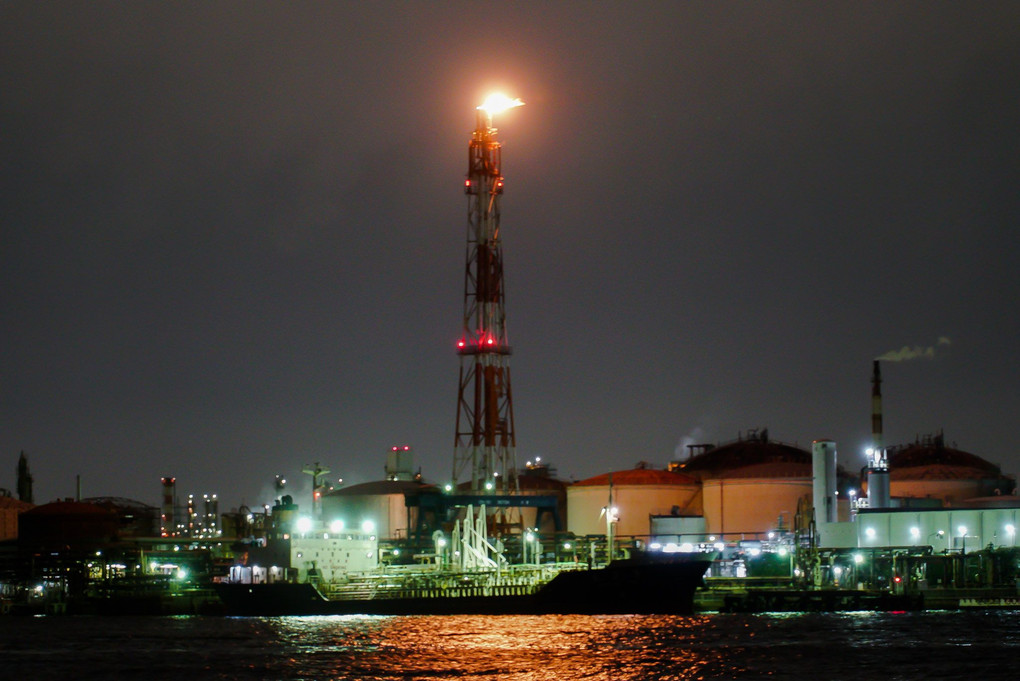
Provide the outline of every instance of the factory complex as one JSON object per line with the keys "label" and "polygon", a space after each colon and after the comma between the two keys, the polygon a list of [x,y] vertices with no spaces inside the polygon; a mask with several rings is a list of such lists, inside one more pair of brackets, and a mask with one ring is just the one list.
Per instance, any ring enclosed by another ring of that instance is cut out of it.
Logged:
{"label": "factory complex", "polygon": [[[714,558],[697,601],[704,610],[750,607],[881,607],[887,601],[860,601],[867,594],[907,595],[933,607],[1015,603],[1018,557],[1015,538],[1019,505],[1015,479],[984,459],[946,444],[941,434],[886,449],[859,472],[839,466],[835,442],[815,441],[810,450],[770,439],[768,432],[751,430],[729,443],[692,445],[686,458],[658,467],[645,463],[574,482],[558,480],[549,464],[529,461],[520,473],[515,494],[472,495],[468,486],[429,484],[415,469],[412,449],[402,445],[387,452],[384,479],[333,489],[323,484],[299,504],[282,487],[271,505],[219,512],[216,495],[178,495],[175,477],[161,479],[162,507],[122,498],[67,499],[37,506],[9,495],[0,497],[0,580],[7,609],[35,601],[38,608],[86,592],[98,611],[165,603],[185,612],[217,611],[210,585],[220,581],[252,584],[317,581],[325,593],[331,585],[364,585],[387,570],[455,566],[458,571],[485,571],[489,554],[470,530],[480,527],[484,543],[494,543],[493,509],[512,496],[518,501],[501,516],[500,554],[512,564],[589,568],[631,555],[711,552]],[[804,594],[842,598],[828,604],[804,600]]]}
{"label": "factory complex", "polygon": [[35,506],[26,454],[18,460],[16,494],[0,495],[0,603],[4,612],[189,613],[309,614],[322,613],[660,612],[665,611],[953,608],[974,606],[1018,606],[1017,481],[996,465],[947,443],[942,432],[888,447],[883,437],[880,362],[872,363],[872,442],[863,471],[840,466],[837,443],[820,437],[806,448],[772,439],[767,429],[748,430],[729,442],[694,444],[677,461],[622,463],[619,469],[574,482],[558,480],[549,461],[518,465],[504,292],[500,204],[505,187],[493,115],[523,104],[518,99],[496,98],[477,108],[464,185],[468,214],[462,326],[456,350],[460,365],[451,477],[427,478],[416,469],[410,445],[393,446],[386,454],[383,479],[335,488],[324,481],[329,469],[317,462],[301,469],[313,478],[309,498],[294,499],[278,475],[274,498],[259,506],[220,510],[218,494],[181,494],[173,474],[160,479],[160,506],[116,497],[66,499]]}

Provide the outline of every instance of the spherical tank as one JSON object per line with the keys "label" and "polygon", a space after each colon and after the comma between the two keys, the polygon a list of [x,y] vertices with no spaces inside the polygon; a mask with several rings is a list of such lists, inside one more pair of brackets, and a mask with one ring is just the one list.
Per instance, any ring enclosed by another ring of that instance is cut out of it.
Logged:
{"label": "spherical tank", "polygon": [[577,482],[567,488],[567,506],[568,530],[577,535],[606,534],[607,528],[605,510],[610,502],[610,493],[618,520],[614,532],[618,536],[647,536],[650,532],[650,515],[700,515],[699,485],[696,479],[681,473],[640,467],[635,469],[605,474]]}

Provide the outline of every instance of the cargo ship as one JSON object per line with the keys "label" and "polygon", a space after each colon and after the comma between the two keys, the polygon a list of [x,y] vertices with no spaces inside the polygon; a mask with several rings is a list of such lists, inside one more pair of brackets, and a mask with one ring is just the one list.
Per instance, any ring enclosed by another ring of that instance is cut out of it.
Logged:
{"label": "cargo ship", "polygon": [[385,571],[377,574],[351,575],[341,581],[283,581],[259,583],[224,581],[213,586],[228,614],[243,616],[324,615],[358,614],[381,615],[506,614],[690,614],[694,609],[694,594],[714,558],[709,553],[675,554],[647,553],[613,561],[604,567],[518,566],[498,570],[466,571],[439,570]]}
{"label": "cargo ship", "polygon": [[673,553],[643,550],[634,546],[609,548],[613,539],[592,542],[579,554],[575,545],[570,559],[546,560],[535,535],[528,533],[521,538],[522,553],[508,557],[501,541],[488,541],[484,506],[476,517],[469,507],[465,518],[457,523],[449,537],[437,531],[427,552],[416,554],[408,564],[400,564],[410,557],[393,547],[382,546],[370,528],[305,531],[277,543],[276,550],[252,551],[230,569],[228,575],[212,585],[228,615],[423,614],[513,614],[692,613],[695,593],[715,555],[709,552]]}

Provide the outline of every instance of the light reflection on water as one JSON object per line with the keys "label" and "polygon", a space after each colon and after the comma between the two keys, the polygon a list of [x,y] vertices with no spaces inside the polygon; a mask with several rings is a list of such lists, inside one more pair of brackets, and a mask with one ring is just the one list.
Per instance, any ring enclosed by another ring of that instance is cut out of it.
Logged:
{"label": "light reflection on water", "polygon": [[709,672],[714,676],[733,677],[745,670],[705,641],[720,636],[709,617],[632,617],[524,616],[480,617],[336,618],[283,618],[273,622],[276,636],[296,652],[286,663],[289,678],[365,678],[384,679],[429,678],[534,680],[574,678],[597,679],[699,679]]}
{"label": "light reflection on water", "polygon": [[726,679],[788,679],[913,681],[917,679],[1013,679],[1020,646],[1020,611],[987,612],[867,613],[669,616],[519,616],[228,618],[45,617],[41,618],[0,617],[0,679],[205,680],[282,680],[369,679],[376,681],[423,679],[536,681],[551,679],[578,679],[604,681]]}
{"label": "light reflection on water", "polygon": [[858,679],[874,674],[885,680],[933,678],[1014,678],[1011,672],[1020,643],[1020,613],[928,613],[792,613],[761,615],[710,615],[694,617],[614,616],[335,618],[287,618],[271,621],[275,637],[293,647],[293,654],[279,670],[282,678],[321,679],[493,679],[523,681],[550,679],[644,680],[733,679]]}

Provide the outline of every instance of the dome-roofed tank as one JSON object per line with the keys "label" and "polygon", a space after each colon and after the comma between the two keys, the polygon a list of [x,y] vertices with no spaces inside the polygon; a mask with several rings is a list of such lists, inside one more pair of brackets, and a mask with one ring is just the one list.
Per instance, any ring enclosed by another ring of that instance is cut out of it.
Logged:
{"label": "dome-roofed tank", "polygon": [[675,469],[698,478],[735,477],[744,468],[757,477],[763,472],[769,477],[811,475],[812,453],[797,446],[770,440],[767,429],[747,431],[746,436],[740,436],[734,441],[718,445],[693,445],[691,457],[674,465]]}
{"label": "dome-roofed tank", "polygon": [[965,500],[982,497],[1012,494],[1017,486],[1015,480],[1003,474],[999,467],[976,455],[946,445],[943,433],[916,438],[913,443],[888,448],[891,496],[895,498],[934,498],[942,500],[946,505],[958,505]]}
{"label": "dome-roofed tank", "polygon": [[408,527],[413,528],[416,521],[417,508],[409,509],[406,504],[406,495],[413,495],[428,486],[419,480],[384,480],[363,483],[331,491],[322,497],[322,514],[327,527],[331,527],[338,520],[347,528],[360,527],[372,528],[372,532],[385,539],[400,539],[408,537]]}
{"label": "dome-roofed tank", "polygon": [[130,537],[154,537],[159,535],[159,509],[143,502],[123,497],[94,497],[85,499],[81,502],[90,504],[113,511],[117,514],[119,521],[119,536],[123,538]]}
{"label": "dome-roofed tank", "polygon": [[119,522],[115,511],[93,504],[66,499],[45,504],[24,512],[19,515],[19,542],[22,546],[37,547],[66,548],[77,550],[107,543],[116,539]]}
{"label": "dome-roofed tank", "polygon": [[650,517],[666,515],[700,515],[699,487],[697,479],[683,473],[653,468],[643,461],[633,469],[601,474],[575,483],[567,488],[568,529],[578,535],[606,534],[606,519],[603,509],[608,505],[611,491],[613,506],[618,509],[618,521],[615,531],[617,536],[647,536],[650,532]]}
{"label": "dome-roofed tank", "polygon": [[[771,440],[767,429],[750,431],[736,440],[719,445],[696,445],[691,448],[692,454],[687,460],[673,464],[675,470],[696,477],[702,481],[702,509],[708,532],[715,535],[760,534],[774,530],[791,528],[800,498],[807,496],[810,501],[813,490],[812,453],[795,445]],[[837,466],[838,489],[845,490],[849,486],[851,478]],[[840,515],[847,515],[848,509],[841,509]]]}

